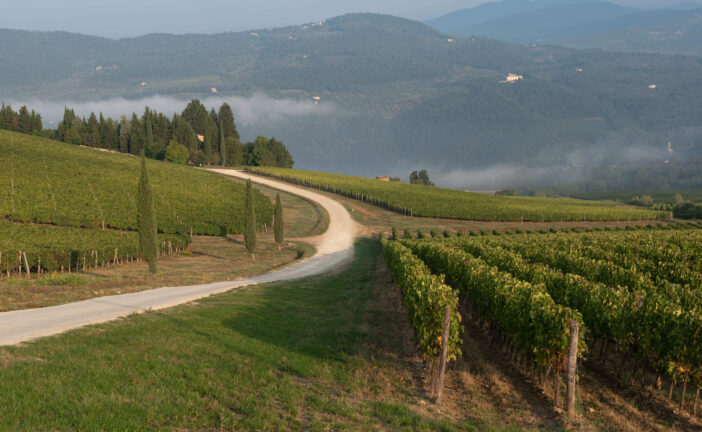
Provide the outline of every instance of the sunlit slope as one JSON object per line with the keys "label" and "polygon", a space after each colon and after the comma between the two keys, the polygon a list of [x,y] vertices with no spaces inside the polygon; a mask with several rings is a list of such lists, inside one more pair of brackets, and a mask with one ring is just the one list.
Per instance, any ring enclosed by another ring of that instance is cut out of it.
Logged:
{"label": "sunlit slope", "polygon": [[529,197],[501,197],[463,191],[395,182],[386,182],[374,179],[309,171],[263,167],[249,168],[252,172],[326,190],[366,201],[386,208],[415,216],[491,221],[561,221],[645,220],[669,217],[669,212],[658,212],[642,209],[620,207],[615,202],[589,201],[572,199]]}
{"label": "sunlit slope", "polygon": [[[100,228],[136,229],[136,197],[140,166],[139,159],[132,156],[105,152],[0,130],[0,216],[15,221],[47,223],[64,226]],[[230,180],[211,173],[184,166],[149,160],[148,168],[155,195],[155,203],[159,231],[167,233],[190,233],[191,228],[195,234],[219,235],[225,232],[235,233],[243,232],[244,187]],[[259,223],[270,223],[274,207],[267,198],[257,192],[256,197],[256,212]]]}

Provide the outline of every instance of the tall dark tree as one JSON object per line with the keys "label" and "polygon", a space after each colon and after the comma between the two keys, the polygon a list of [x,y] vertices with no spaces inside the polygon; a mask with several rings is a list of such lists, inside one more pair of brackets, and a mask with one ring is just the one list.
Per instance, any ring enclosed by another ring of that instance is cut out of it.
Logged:
{"label": "tall dark tree", "polygon": [[246,184],[245,201],[245,224],[244,239],[246,248],[251,254],[252,260],[255,258],[254,254],[257,243],[257,230],[255,210],[253,188],[251,180],[249,179]]}
{"label": "tall dark tree", "polygon": [[137,221],[139,236],[139,243],[141,256],[146,260],[149,266],[149,270],[152,274],[157,272],[158,253],[156,216],[155,212],[153,194],[147,170],[146,159],[143,149],[141,155],[141,173],[138,186],[137,215]]}
{"label": "tall dark tree", "polygon": [[129,143],[131,132],[131,126],[130,122],[126,118],[126,116],[122,116],[121,122],[119,128],[119,151],[123,153],[129,153]]}
{"label": "tall dark tree", "polygon": [[43,124],[41,116],[41,114],[36,112],[32,109],[31,115],[33,127],[32,126],[32,131],[35,132],[41,132],[43,129]]}
{"label": "tall dark tree", "polygon": [[272,137],[268,144],[268,149],[273,155],[275,159],[275,166],[283,168],[292,168],[294,164],[294,161],[286,146],[281,142]]}
{"label": "tall dark tree", "polygon": [[100,143],[100,132],[99,123],[97,118],[94,112],[92,112],[87,123],[87,133],[86,138],[84,144],[90,147],[99,147]]}
{"label": "tall dark tree", "polygon": [[26,134],[32,134],[33,124],[31,114],[26,106],[22,106],[19,111],[18,118],[18,132]]}
{"label": "tall dark tree", "polygon": [[82,122],[72,109],[65,108],[63,119],[59,124],[57,130],[57,137],[59,141],[75,144],[81,144],[82,141],[81,136],[81,132]]}
{"label": "tall dark tree", "polygon": [[169,143],[173,135],[171,129],[171,123],[168,117],[160,113],[155,117],[153,125],[154,140],[156,145],[159,150],[164,149]]}
{"label": "tall dark tree", "polygon": [[422,170],[420,171],[413,171],[410,175],[410,180],[409,178],[411,184],[416,184],[430,186],[434,186],[434,183],[430,181],[428,174],[426,170]]}
{"label": "tall dark tree", "polygon": [[191,153],[197,151],[199,144],[195,132],[190,124],[181,117],[176,114],[173,118],[172,122],[173,134],[173,138],[180,144],[186,147]]}
{"label": "tall dark tree", "polygon": [[229,104],[223,103],[219,110],[218,116],[220,127],[223,131],[224,137],[227,138],[231,137],[237,139],[235,140],[240,140],[240,136],[237,130],[235,123],[233,112]]}
{"label": "tall dark tree", "polygon": [[208,124],[208,125],[205,130],[203,151],[208,164],[210,164],[212,159],[212,140],[211,136],[212,134]]}
{"label": "tall dark tree", "polygon": [[197,99],[193,99],[185,108],[182,114],[182,118],[192,127],[196,134],[204,135],[206,129],[209,122],[208,112],[202,103]]}
{"label": "tall dark tree", "polygon": [[244,148],[240,141],[232,137],[226,137],[225,141],[227,152],[227,161],[230,166],[239,166],[244,164]]}
{"label": "tall dark tree", "polygon": [[226,167],[227,157],[227,145],[225,137],[223,131],[223,129],[220,124],[219,132],[220,130],[220,142],[219,146],[220,154],[220,165],[224,167],[225,165]]}
{"label": "tall dark tree", "polygon": [[269,150],[269,140],[265,137],[259,135],[254,142],[251,148],[247,164],[253,166],[276,166],[276,159],[274,154]]}
{"label": "tall dark tree", "polygon": [[155,157],[154,146],[154,138],[153,133],[152,120],[151,116],[146,116],[145,121],[146,136],[145,143],[145,147],[147,152],[150,157]]}
{"label": "tall dark tree", "polygon": [[282,244],[284,240],[284,221],[283,208],[279,192],[276,195],[275,209],[274,222],[274,235],[275,241],[278,245],[279,252]]}
{"label": "tall dark tree", "polygon": [[135,113],[134,113],[130,122],[130,129],[131,131],[129,141],[129,152],[132,154],[137,155],[141,153],[144,149],[145,143],[145,133],[143,125]]}

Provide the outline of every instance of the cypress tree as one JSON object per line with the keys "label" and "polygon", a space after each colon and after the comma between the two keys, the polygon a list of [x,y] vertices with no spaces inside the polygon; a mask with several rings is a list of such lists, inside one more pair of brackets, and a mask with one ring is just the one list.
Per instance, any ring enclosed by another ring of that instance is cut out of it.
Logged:
{"label": "cypress tree", "polygon": [[152,274],[157,272],[158,251],[157,242],[157,231],[156,218],[154,206],[153,193],[148,176],[146,164],[146,158],[143,150],[141,153],[141,174],[138,186],[137,222],[138,226],[140,252],[142,256],[149,264],[149,269]]}
{"label": "cypress tree", "polygon": [[209,127],[206,127],[204,137],[204,153],[207,160],[207,161],[208,166],[211,162],[212,158],[212,148],[210,132]]}
{"label": "cypress tree", "polygon": [[153,130],[151,118],[150,116],[147,116],[146,121],[146,149],[149,153],[151,158],[155,155],[153,151],[154,147]]}
{"label": "cypress tree", "polygon": [[278,192],[276,195],[275,209],[274,230],[274,236],[275,240],[278,245],[278,250],[280,251],[282,242],[284,241],[284,222],[283,209],[281,199]]}
{"label": "cypress tree", "polygon": [[226,158],[227,154],[226,143],[224,135],[224,131],[222,126],[220,126],[220,141],[219,145],[220,155],[220,161],[222,166],[226,166]]}
{"label": "cypress tree", "polygon": [[257,242],[257,235],[256,218],[254,204],[254,197],[252,184],[250,178],[246,184],[245,209],[245,230],[244,235],[245,245],[247,249],[251,254],[253,261],[254,257],[254,253]]}
{"label": "cypress tree", "polygon": [[230,137],[235,139],[236,141],[240,141],[240,136],[235,125],[235,122],[233,112],[231,108],[227,103],[223,103],[219,110],[218,114],[218,118],[220,126],[223,130],[224,138]]}

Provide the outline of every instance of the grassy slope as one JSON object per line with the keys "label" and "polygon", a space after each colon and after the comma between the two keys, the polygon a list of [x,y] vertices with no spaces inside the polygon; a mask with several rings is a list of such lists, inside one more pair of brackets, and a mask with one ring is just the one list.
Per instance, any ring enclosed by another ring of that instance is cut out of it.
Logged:
{"label": "grassy slope", "polygon": [[[466,427],[411,407],[413,396],[407,393],[408,366],[391,358],[387,352],[369,352],[368,347],[378,342],[378,326],[383,324],[383,314],[367,314],[372,305],[378,250],[374,242],[360,242],[357,259],[352,268],[336,276],[256,287],[203,300],[197,307],[185,306],[82,329],[19,347],[0,348],[0,428],[7,430],[139,430],[147,429],[230,430],[347,430],[370,429],[429,430],[460,430]],[[392,327],[380,351],[397,349],[396,327]]]}
{"label": "grassy slope", "polygon": [[374,179],[317,172],[265,167],[250,168],[253,172],[295,182],[299,180],[308,185],[318,185],[330,190],[335,189],[346,195],[357,194],[376,199],[393,207],[412,210],[413,215],[420,216],[491,221],[523,220],[528,221],[591,220],[620,220],[655,219],[663,214],[641,209],[618,207],[616,203],[570,199],[519,197],[500,197],[442,188],[413,185],[396,182],[383,182]]}
{"label": "grassy slope", "polygon": [[[22,221],[33,221],[68,226],[99,228],[104,220],[105,226],[121,229],[135,228],[136,208],[135,200],[139,170],[139,160],[133,156],[103,152],[0,130],[0,206],[0,216]],[[189,233],[191,226],[196,234],[219,235],[225,229],[231,232],[243,232],[243,204],[244,188],[238,184],[211,173],[163,162],[149,161],[148,168],[155,194],[155,201],[159,230],[172,233],[176,232]],[[270,223],[274,207],[263,195],[257,194],[257,218],[260,223]]]}

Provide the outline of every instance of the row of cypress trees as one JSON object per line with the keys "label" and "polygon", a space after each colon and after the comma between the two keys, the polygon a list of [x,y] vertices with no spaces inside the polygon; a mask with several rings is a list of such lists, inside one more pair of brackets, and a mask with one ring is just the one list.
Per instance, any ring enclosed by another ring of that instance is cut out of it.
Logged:
{"label": "row of cypress trees", "polygon": [[[141,255],[147,262],[149,266],[149,271],[153,274],[157,272],[158,252],[156,213],[154,207],[153,192],[147,170],[145,153],[141,152],[141,173],[138,186],[137,222],[139,237],[139,247]],[[244,207],[245,215],[245,224],[244,241],[247,249],[251,254],[252,260],[255,259],[255,251],[257,244],[257,230],[253,187],[250,178],[246,184],[245,203]],[[274,237],[280,251],[284,239],[284,219],[281,199],[279,192],[276,196],[274,223]]]}

